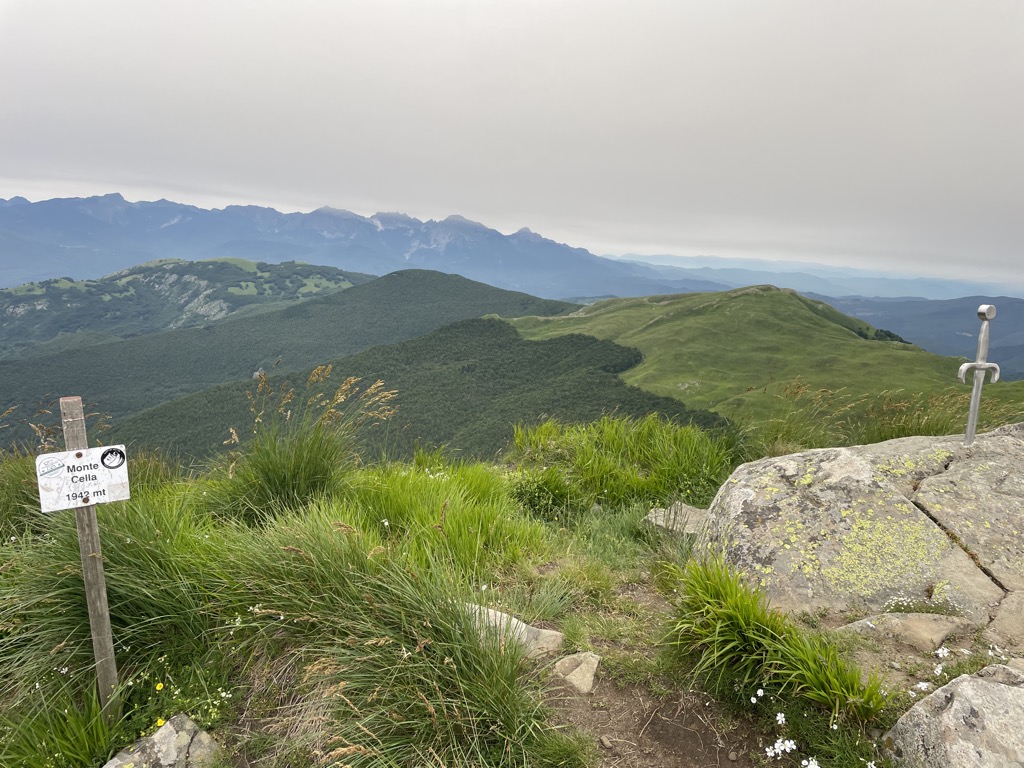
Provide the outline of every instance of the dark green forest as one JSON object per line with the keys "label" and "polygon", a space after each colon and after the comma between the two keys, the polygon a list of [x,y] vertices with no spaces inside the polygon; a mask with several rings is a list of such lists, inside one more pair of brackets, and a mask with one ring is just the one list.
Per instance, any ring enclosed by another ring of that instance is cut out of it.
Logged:
{"label": "dark green forest", "polygon": [[[335,386],[348,376],[358,376],[368,383],[381,379],[387,388],[397,390],[397,413],[385,424],[363,430],[364,456],[408,457],[419,447],[430,450],[445,446],[453,456],[491,458],[511,441],[515,424],[532,424],[551,417],[567,422],[590,422],[607,413],[635,416],[657,413],[675,421],[714,428],[728,426],[727,421],[713,413],[690,409],[677,399],[657,396],[626,384],[616,375],[642,361],[639,351],[578,334],[537,342],[523,340],[511,325],[496,319],[464,320],[412,340],[371,349],[333,362]],[[255,389],[255,381],[230,383],[157,407],[118,424],[105,440],[162,450],[177,456],[204,456],[224,450],[231,426],[244,438],[253,422],[245,392]],[[295,403],[304,403],[310,392],[306,385],[307,373],[270,377],[273,388],[295,388]]]}
{"label": "dark green forest", "polygon": [[398,272],[328,296],[310,299],[283,309],[241,318],[220,320],[200,327],[165,332],[25,359],[0,359],[0,412],[17,405],[23,418],[38,403],[47,403],[66,395],[78,395],[117,421],[143,410],[230,381],[247,381],[260,369],[283,372],[307,370],[324,361],[353,354],[373,346],[410,339],[455,321],[491,314],[512,317],[527,315],[555,315],[576,306],[495,288],[457,276],[422,270]]}

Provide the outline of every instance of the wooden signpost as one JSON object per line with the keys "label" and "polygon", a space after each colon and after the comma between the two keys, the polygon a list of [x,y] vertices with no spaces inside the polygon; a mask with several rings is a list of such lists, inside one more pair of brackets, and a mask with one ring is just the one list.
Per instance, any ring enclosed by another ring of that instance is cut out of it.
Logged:
{"label": "wooden signpost", "polygon": [[80,553],[96,667],[98,689],[103,715],[108,723],[120,718],[121,704],[118,693],[118,675],[114,651],[95,504],[128,498],[127,464],[123,445],[89,450],[81,397],[64,397],[59,400],[66,452],[40,455],[35,459],[43,512],[75,508]]}

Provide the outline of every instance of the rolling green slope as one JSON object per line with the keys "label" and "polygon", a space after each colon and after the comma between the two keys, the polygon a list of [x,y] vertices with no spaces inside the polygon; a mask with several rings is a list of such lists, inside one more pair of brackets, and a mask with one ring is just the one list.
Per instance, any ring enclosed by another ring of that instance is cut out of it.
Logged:
{"label": "rolling green slope", "polygon": [[[813,388],[843,389],[860,395],[898,389],[910,392],[936,392],[951,387],[967,388],[955,381],[959,360],[931,354],[909,344],[887,340],[866,322],[845,316],[829,306],[771,286],[757,286],[725,292],[608,300],[559,318],[522,318],[512,322],[526,339],[548,339],[571,333],[582,333],[637,348],[645,355],[643,363],[622,373],[624,381],[663,396],[678,397],[693,407],[710,409],[737,421],[758,420],[772,413],[781,385],[799,377]],[[1024,401],[1024,388],[1002,383],[986,389],[986,396]]]}
{"label": "rolling green slope", "polygon": [[269,264],[233,259],[190,262],[177,259],[162,259],[93,280],[55,279],[0,290],[0,358],[54,353],[116,339],[205,324],[213,320],[286,306],[314,296],[338,291],[372,280],[372,276],[301,263]]}
{"label": "rolling green slope", "polygon": [[[608,413],[638,416],[655,413],[709,427],[725,426],[726,422],[714,414],[690,410],[679,400],[657,396],[626,385],[616,375],[641,361],[639,352],[588,336],[570,335],[541,342],[527,342],[507,323],[493,318],[462,321],[412,340],[372,349],[334,361],[333,380],[338,383],[351,374],[370,382],[381,378],[389,389],[397,390],[398,412],[387,425],[367,431],[368,455],[410,456],[417,444],[429,448],[445,445],[464,456],[491,457],[511,440],[514,423],[534,423],[548,416],[570,422],[588,422]],[[253,387],[253,381],[243,381],[224,385],[154,408],[116,425],[110,439],[179,454],[201,456],[221,450],[232,425],[244,436],[252,421],[245,392]],[[283,381],[303,392],[306,375],[272,378],[275,389]]]}
{"label": "rolling green slope", "polygon": [[211,323],[199,328],[185,329],[67,350],[55,355],[0,361],[0,413],[10,406],[19,406],[23,413],[37,403],[65,395],[81,395],[86,402],[118,419],[173,399],[228,381],[249,380],[259,368],[284,372],[306,369],[324,361],[372,347],[414,337],[456,321],[492,313],[507,316],[559,313],[576,306],[495,288],[457,276],[413,269],[392,274],[341,292],[295,304],[282,310]]}

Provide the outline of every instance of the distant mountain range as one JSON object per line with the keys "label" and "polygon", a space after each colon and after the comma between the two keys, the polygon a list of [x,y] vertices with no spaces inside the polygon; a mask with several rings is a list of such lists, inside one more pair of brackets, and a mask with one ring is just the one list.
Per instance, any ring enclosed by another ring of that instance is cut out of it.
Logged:
{"label": "distant mountain range", "polygon": [[931,299],[950,299],[977,293],[1000,293],[1001,286],[933,278],[882,276],[863,270],[823,265],[768,261],[761,259],[731,259],[715,257],[628,256],[622,260],[641,262],[657,270],[666,277],[677,279],[683,274],[689,279],[708,279],[735,287],[763,284],[770,284],[803,292],[829,296],[916,297]]}
{"label": "distant mountain range", "polygon": [[270,264],[293,260],[376,276],[413,267],[457,274],[501,288],[548,298],[583,299],[721,290],[766,283],[833,296],[862,295],[890,297],[911,295],[942,299],[993,292],[992,286],[937,279],[896,279],[862,271],[815,265],[778,264],[766,261],[743,262],[705,257],[686,259],[659,256],[612,259],[552,241],[525,228],[508,235],[458,216],[427,222],[399,213],[378,213],[368,217],[327,207],[307,213],[282,213],[266,207],[234,206],[212,210],[167,201],[129,202],[117,193],[89,198],[59,198],[34,203],[20,197],[0,201],[0,288],[55,278],[94,279],[147,262],[169,258],[191,260],[237,258]]}
{"label": "distant mountain range", "polygon": [[457,274],[501,288],[548,298],[582,297],[718,290],[727,286],[699,278],[666,277],[651,267],[598,257],[585,250],[560,244],[523,229],[509,236],[458,216],[426,222],[398,213],[379,213],[368,218],[326,207],[307,213],[281,213],[273,209],[253,206],[230,206],[217,211],[166,201],[130,203],[117,193],[99,197],[56,199],[32,203],[20,197],[0,202],[0,288],[57,277],[96,278],[145,262],[168,258],[195,260],[235,258],[272,263],[298,261],[377,275],[412,267]]}

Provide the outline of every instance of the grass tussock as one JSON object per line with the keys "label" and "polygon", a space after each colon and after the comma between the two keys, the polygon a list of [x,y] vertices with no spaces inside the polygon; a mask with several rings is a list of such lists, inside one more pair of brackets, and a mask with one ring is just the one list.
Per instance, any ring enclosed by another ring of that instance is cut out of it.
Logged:
{"label": "grass tussock", "polygon": [[679,597],[669,643],[682,654],[697,659],[692,671],[698,678],[712,681],[717,689],[726,681],[736,689],[745,692],[760,688],[781,695],[793,695],[822,708],[834,717],[866,722],[877,716],[885,705],[880,679],[874,676],[863,683],[860,669],[843,659],[837,646],[826,636],[804,630],[783,614],[770,608],[763,592],[749,586],[718,557],[696,558],[677,570]]}
{"label": "grass tussock", "polygon": [[[317,499],[342,494],[352,470],[359,464],[358,433],[365,425],[386,420],[394,412],[391,403],[395,393],[385,390],[380,380],[364,387],[356,377],[349,377],[334,389],[328,389],[332,368],[328,365],[315,367],[305,384],[310,393],[298,401],[296,390],[286,384],[274,387],[266,373],[260,372],[255,390],[246,392],[252,419],[251,433],[243,450],[232,452],[212,473],[203,491],[207,507],[213,513],[243,520],[250,524],[259,524],[287,509],[300,507]],[[231,427],[228,443],[236,445],[242,442],[237,430]]]}
{"label": "grass tussock", "polygon": [[522,505],[543,519],[565,519],[597,505],[610,508],[634,504],[666,504],[679,499],[696,506],[706,506],[733,467],[736,459],[736,441],[724,434],[717,436],[692,426],[681,426],[652,415],[641,419],[605,417],[588,425],[562,424],[552,419],[534,427],[517,427],[505,460],[516,469],[512,477],[513,494]]}

